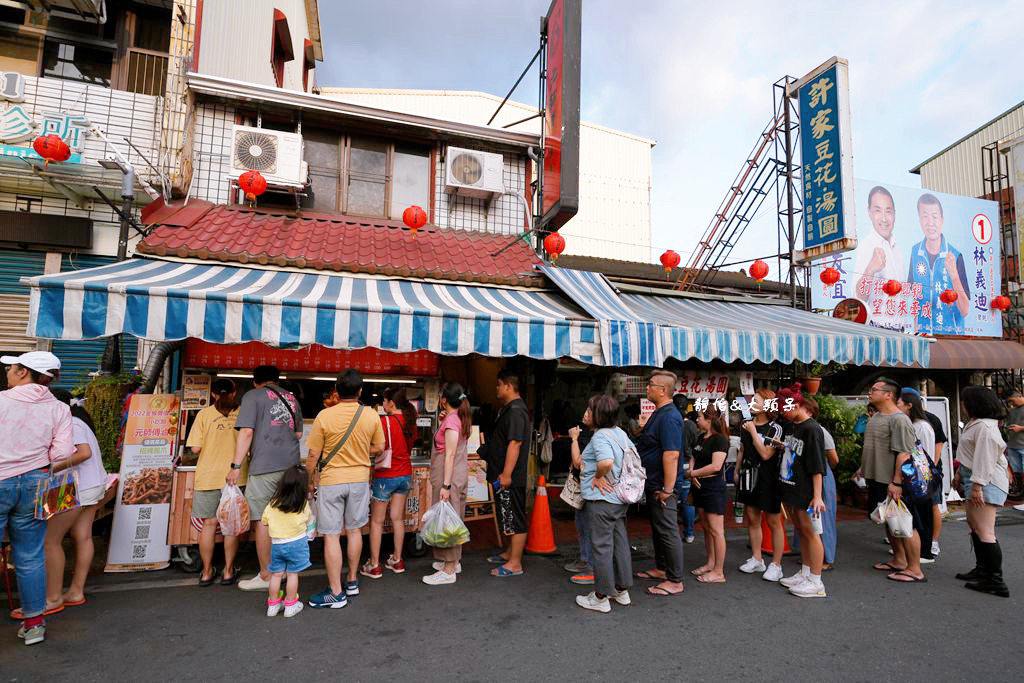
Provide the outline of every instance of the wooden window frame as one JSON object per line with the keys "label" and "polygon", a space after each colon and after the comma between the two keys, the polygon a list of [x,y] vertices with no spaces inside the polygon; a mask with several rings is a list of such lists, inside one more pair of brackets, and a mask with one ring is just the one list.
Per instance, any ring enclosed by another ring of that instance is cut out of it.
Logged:
{"label": "wooden window frame", "polygon": [[278,9],[274,7],[273,12],[271,43],[271,66],[277,88],[282,88],[284,84],[284,73],[285,63],[294,59],[294,54],[291,42],[290,32],[286,15]]}

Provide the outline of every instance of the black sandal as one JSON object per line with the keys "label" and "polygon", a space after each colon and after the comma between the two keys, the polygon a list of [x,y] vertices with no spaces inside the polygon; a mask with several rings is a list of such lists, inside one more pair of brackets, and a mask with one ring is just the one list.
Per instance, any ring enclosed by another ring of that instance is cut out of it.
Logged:
{"label": "black sandal", "polygon": [[216,581],[217,573],[216,567],[211,567],[211,573],[209,579],[203,579],[201,573],[198,585],[201,587],[208,587],[212,585]]}
{"label": "black sandal", "polygon": [[227,567],[221,575],[220,585],[227,586],[233,585],[237,582],[238,578],[238,568],[234,566],[230,577],[225,577],[223,573],[227,571]]}

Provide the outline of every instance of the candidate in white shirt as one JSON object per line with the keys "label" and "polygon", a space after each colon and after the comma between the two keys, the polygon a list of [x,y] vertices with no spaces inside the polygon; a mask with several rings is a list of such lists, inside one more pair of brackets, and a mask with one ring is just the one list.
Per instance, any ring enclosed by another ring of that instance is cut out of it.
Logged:
{"label": "candidate in white shirt", "polygon": [[856,251],[854,269],[856,286],[854,295],[867,305],[870,323],[877,326],[895,329],[901,329],[907,320],[907,314],[890,314],[886,312],[874,313],[873,299],[876,298],[874,283],[878,280],[886,281],[892,279],[903,282],[907,269],[906,263],[902,257],[894,235],[895,209],[893,197],[887,189],[881,186],[874,186],[868,194],[868,212],[873,228],[859,243]]}

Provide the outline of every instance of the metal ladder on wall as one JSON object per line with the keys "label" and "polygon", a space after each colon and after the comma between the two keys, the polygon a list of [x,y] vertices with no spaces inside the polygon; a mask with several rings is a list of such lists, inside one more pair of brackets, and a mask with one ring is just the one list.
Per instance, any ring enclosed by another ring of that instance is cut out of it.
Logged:
{"label": "metal ladder on wall", "polygon": [[[999,206],[999,219],[1002,256],[1001,273],[1007,295],[1012,301],[1011,307],[1002,314],[1003,338],[1024,344],[1024,295],[1021,291],[1021,279],[1020,246],[1017,235],[1013,197],[1009,181],[1007,150],[995,142],[982,147],[981,155],[984,198],[997,201]],[[1024,370],[998,370],[994,374],[994,388],[1002,397],[1014,390],[1024,390]]]}

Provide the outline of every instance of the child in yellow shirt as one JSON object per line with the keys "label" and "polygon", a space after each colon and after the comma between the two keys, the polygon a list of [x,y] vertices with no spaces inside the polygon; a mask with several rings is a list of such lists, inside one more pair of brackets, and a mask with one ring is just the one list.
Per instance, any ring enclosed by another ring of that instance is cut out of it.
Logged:
{"label": "child in yellow shirt", "polygon": [[286,594],[283,601],[285,617],[293,617],[304,608],[298,597],[298,573],[311,566],[307,533],[307,526],[312,513],[307,501],[308,483],[308,473],[302,465],[296,465],[286,470],[282,476],[274,495],[264,511],[261,521],[268,526],[272,544],[271,560],[267,568],[271,574],[267,604],[267,617],[274,617],[280,612],[282,605],[280,589],[282,580],[286,575]]}

